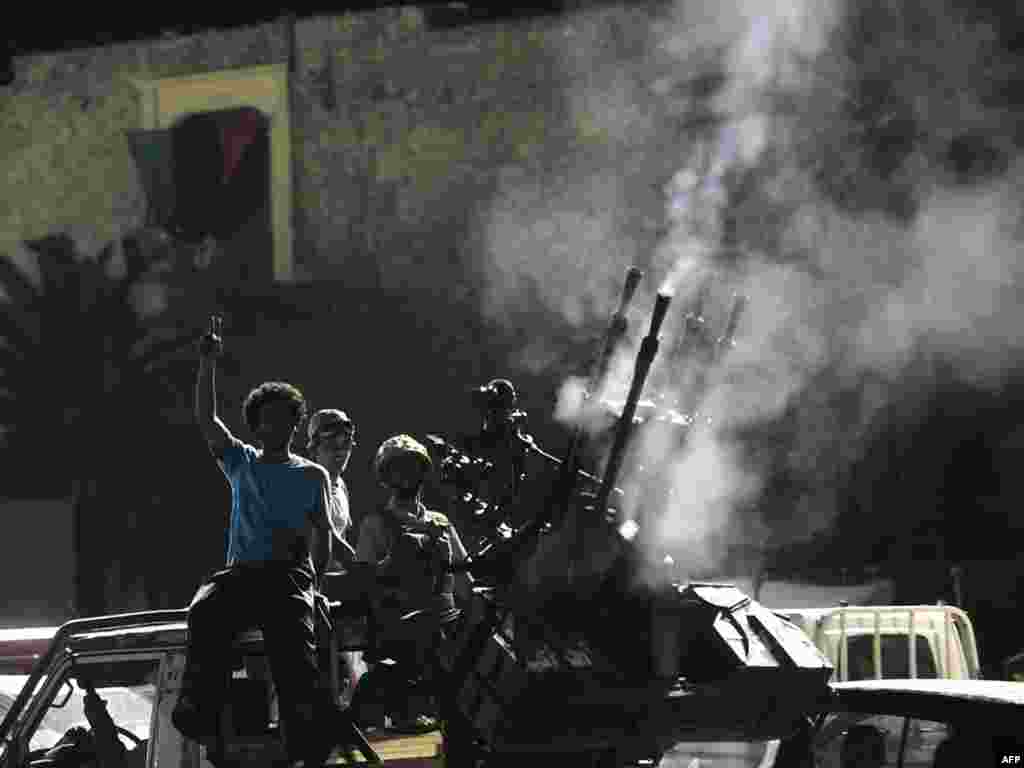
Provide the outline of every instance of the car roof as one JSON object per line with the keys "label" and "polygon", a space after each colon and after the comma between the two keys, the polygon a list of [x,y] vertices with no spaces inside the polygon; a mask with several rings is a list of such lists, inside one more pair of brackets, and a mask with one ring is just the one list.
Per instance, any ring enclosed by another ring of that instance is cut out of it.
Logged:
{"label": "car roof", "polygon": [[[176,609],[138,612],[71,620],[55,631],[42,630],[31,640],[23,640],[22,643],[32,642],[34,652],[47,656],[66,650],[74,653],[96,651],[160,649],[184,644],[187,638],[187,610]],[[46,634],[50,635],[51,639],[44,639]]]}
{"label": "car roof", "polygon": [[832,683],[832,711],[902,715],[937,721],[948,722],[988,719],[995,729],[1011,729],[1017,732],[1024,731],[1024,683],[990,680],[897,679],[886,679],[838,683]]}
{"label": "car roof", "polygon": [[841,693],[869,692],[919,695],[923,697],[986,701],[1016,705],[1024,707],[1024,683],[994,680],[919,679],[899,679],[865,680],[850,682],[834,683],[832,688]]}
{"label": "car roof", "polygon": [[161,649],[184,644],[187,638],[187,625],[183,623],[165,623],[142,627],[113,628],[100,631],[75,633],[66,637],[65,646],[73,652],[86,652],[92,650],[130,650]]}

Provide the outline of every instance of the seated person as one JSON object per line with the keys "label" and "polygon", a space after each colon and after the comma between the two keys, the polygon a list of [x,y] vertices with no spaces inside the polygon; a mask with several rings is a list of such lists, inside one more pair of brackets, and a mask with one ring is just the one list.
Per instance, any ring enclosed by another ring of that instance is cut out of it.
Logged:
{"label": "seated person", "polygon": [[313,414],[308,423],[308,451],[311,459],[326,469],[329,477],[332,526],[334,535],[332,551],[334,556],[328,566],[328,571],[337,571],[351,564],[355,554],[347,539],[348,532],[352,524],[348,488],[343,477],[355,445],[355,425],[344,411],[333,409],[322,409]]}
{"label": "seated person", "polygon": [[[108,711],[108,704],[98,693],[90,681],[79,679],[79,684],[85,692],[82,704],[83,713],[88,726],[77,724],[68,729],[62,737],[49,749],[40,750],[30,755],[28,764],[33,768],[145,768],[149,740],[138,737],[133,731],[116,724]],[[122,734],[128,737],[128,742],[122,738]]]}
{"label": "seated person", "polygon": [[[309,457],[327,470],[330,483],[331,516],[333,521],[332,558],[327,567],[326,575],[340,573],[350,568],[356,554],[347,537],[352,526],[348,488],[343,476],[348,466],[356,441],[356,428],[354,423],[344,411],[337,409],[322,409],[313,414],[308,423],[307,432]],[[361,666],[361,660],[355,652],[345,652],[339,655],[337,671],[341,700],[348,703],[357,678],[357,671]],[[335,593],[335,581],[326,577],[320,589],[332,600],[339,600],[342,596]]]}
{"label": "seated person", "polygon": [[329,478],[324,468],[293,453],[292,440],[307,410],[300,390],[284,382],[267,382],[253,389],[242,405],[246,424],[258,439],[259,448],[237,439],[218,416],[215,383],[216,360],[223,354],[218,321],[200,343],[200,362],[196,382],[195,416],[206,443],[230,487],[232,503],[225,568],[212,575],[197,591],[188,611],[188,647],[180,694],[172,713],[172,722],[182,735],[206,746],[209,757],[220,753],[220,715],[225,705],[232,640],[239,632],[256,625],[263,632],[279,701],[289,761],[317,765],[329,754],[331,736],[321,725],[333,718],[335,704],[321,685],[315,633],[315,587],[331,556],[332,525]]}
{"label": "seated person", "polygon": [[[378,637],[376,653],[379,658],[392,658],[398,665],[388,677],[407,690],[408,683],[430,675],[445,625],[457,616],[455,598],[456,590],[461,601],[469,600],[472,590],[472,580],[468,573],[452,574],[452,565],[467,560],[467,553],[454,527],[444,514],[426,509],[421,500],[423,484],[432,465],[428,450],[409,435],[398,435],[383,442],[375,458],[374,466],[377,479],[390,493],[383,507],[368,514],[361,522],[356,550],[357,561],[375,566],[377,582],[381,587],[373,601],[373,615]],[[375,684],[362,681],[353,701],[357,719],[373,725],[369,691]],[[426,730],[437,726],[430,718],[418,717],[407,711],[395,726],[398,730]]]}

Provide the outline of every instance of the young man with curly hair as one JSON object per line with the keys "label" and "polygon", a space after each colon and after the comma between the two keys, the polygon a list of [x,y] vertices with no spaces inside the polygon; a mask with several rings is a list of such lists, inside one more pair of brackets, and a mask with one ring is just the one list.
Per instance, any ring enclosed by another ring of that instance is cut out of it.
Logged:
{"label": "young man with curly hair", "polygon": [[239,631],[255,626],[262,630],[280,706],[289,761],[305,760],[308,766],[326,757],[326,718],[332,714],[329,694],[321,687],[315,645],[315,588],[330,559],[332,534],[330,484],[326,469],[292,452],[292,440],[307,411],[302,392],[286,382],[267,382],[253,389],[242,406],[245,423],[258,440],[259,448],[237,439],[219,418],[216,407],[215,368],[223,347],[216,327],[201,340],[195,399],[195,417],[211,453],[231,487],[232,502],[225,569],[216,572],[198,590],[189,608],[189,646],[181,693],[171,719],[182,735],[207,745],[209,751],[218,745],[217,732],[229,672],[232,639]]}

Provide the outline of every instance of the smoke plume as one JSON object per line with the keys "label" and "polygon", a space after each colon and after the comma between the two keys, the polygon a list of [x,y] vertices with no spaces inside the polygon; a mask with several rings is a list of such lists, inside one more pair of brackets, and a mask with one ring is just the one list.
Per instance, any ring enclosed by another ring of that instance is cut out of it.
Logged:
{"label": "smoke plume", "polygon": [[[569,103],[595,121],[608,146],[605,166],[587,161],[562,179],[539,176],[501,190],[488,217],[491,307],[530,306],[560,316],[565,327],[537,333],[554,346],[562,336],[594,331],[606,321],[625,268],[636,263],[647,271],[646,290],[634,301],[628,336],[589,403],[623,401],[656,289],[675,297],[644,396],[654,416],[636,430],[620,484],[626,491],[625,517],[638,521],[652,564],[668,553],[690,576],[715,571],[743,548],[754,561],[768,540],[803,536],[828,527],[838,513],[846,471],[859,457],[882,405],[913,394],[909,382],[939,359],[975,386],[997,387],[1022,359],[1021,195],[1024,179],[1014,139],[1019,120],[997,92],[1015,63],[994,46],[992,28],[962,14],[952,1],[926,5],[802,0],[776,4],[736,0],[723,3],[685,2],[642,20],[629,10],[583,13],[571,22],[577,29],[572,49],[560,53],[566,72],[589,71],[586,81],[565,77]],[[597,410],[585,408],[581,379],[569,379],[555,414],[597,430],[608,425]],[[726,331],[736,296],[746,299],[731,339]],[[630,28],[630,44],[614,48],[607,41]],[[658,211],[636,188],[658,189]],[[642,221],[661,219],[656,239]]]}

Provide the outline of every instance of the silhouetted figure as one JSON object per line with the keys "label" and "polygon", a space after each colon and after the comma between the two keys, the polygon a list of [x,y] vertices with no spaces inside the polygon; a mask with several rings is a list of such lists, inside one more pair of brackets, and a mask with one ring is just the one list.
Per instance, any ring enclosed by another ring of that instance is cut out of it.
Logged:
{"label": "silhouetted figure", "polygon": [[527,430],[527,413],[520,409],[516,392],[511,382],[505,379],[495,379],[472,391],[472,402],[480,417],[478,432],[459,438],[455,446],[432,435],[429,442],[443,454],[440,464],[440,476],[450,493],[450,511],[456,517],[470,553],[474,555],[489,544],[509,537],[524,524],[535,517],[549,498],[558,473],[559,460],[543,451]]}

